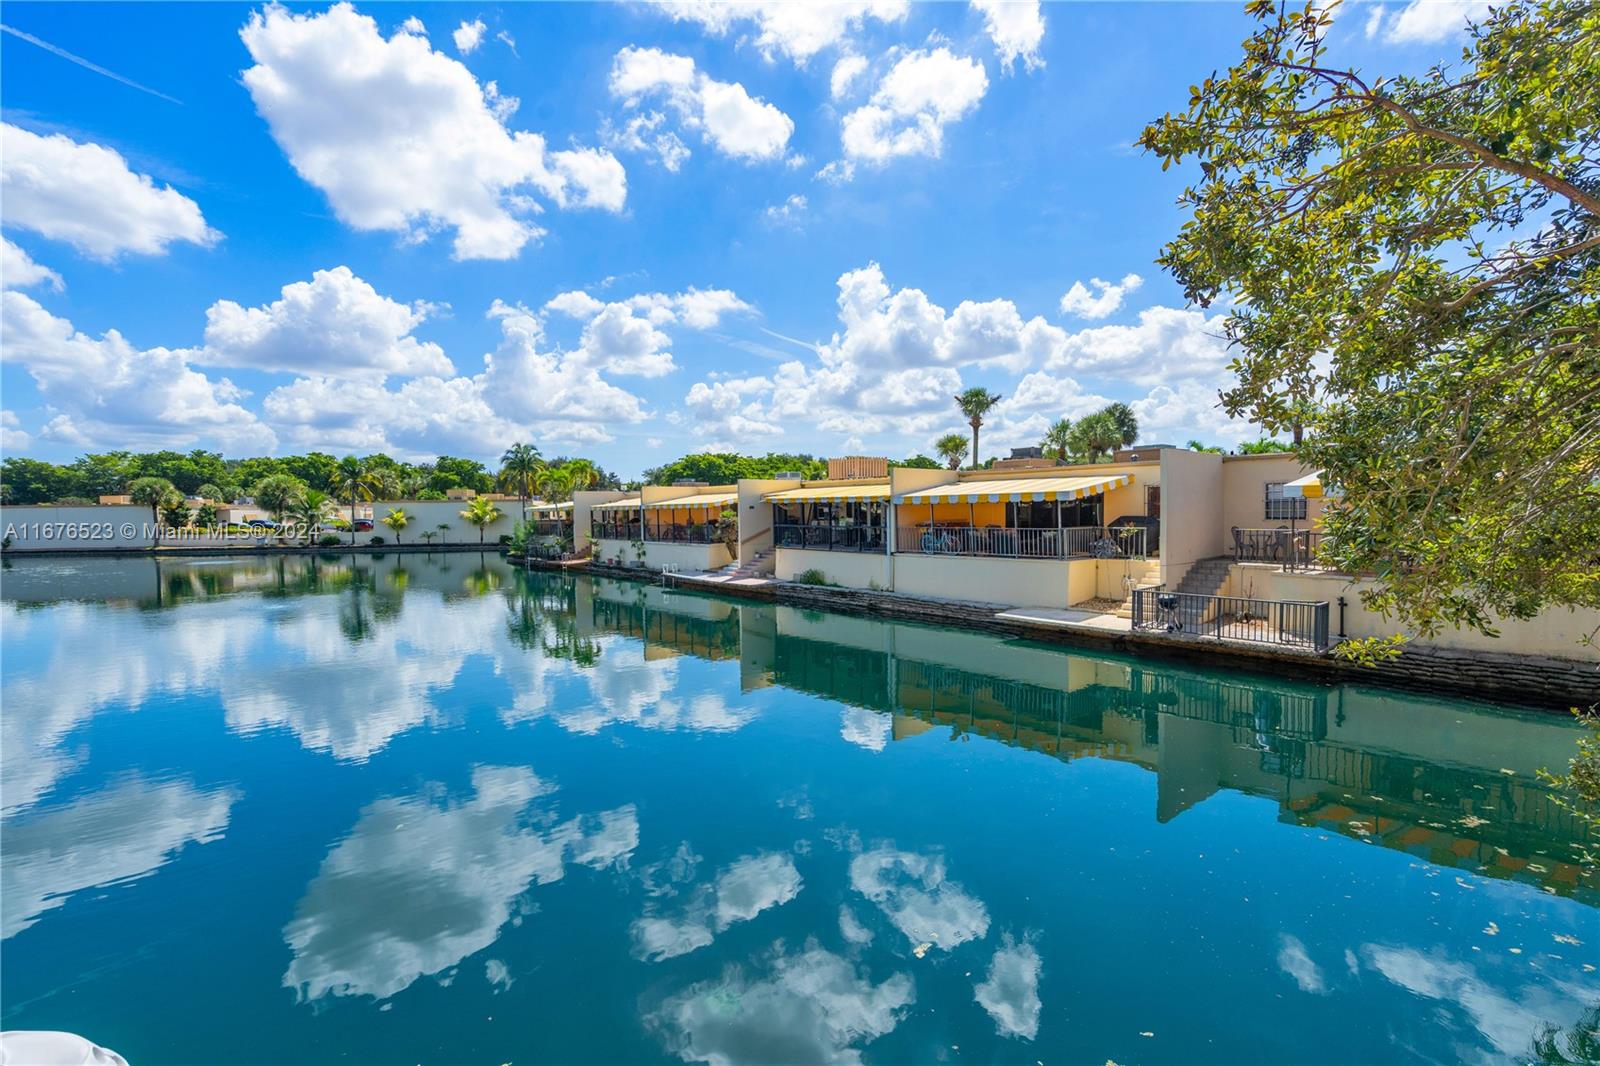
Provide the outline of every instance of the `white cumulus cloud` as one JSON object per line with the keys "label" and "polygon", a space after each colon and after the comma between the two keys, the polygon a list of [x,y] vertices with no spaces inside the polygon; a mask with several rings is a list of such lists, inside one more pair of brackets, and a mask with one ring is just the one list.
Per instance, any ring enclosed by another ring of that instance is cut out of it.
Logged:
{"label": "white cumulus cloud", "polygon": [[988,78],[980,61],[954,55],[948,48],[942,46],[929,50],[913,50],[902,55],[884,77],[867,104],[848,113],[841,123],[841,141],[848,160],[882,164],[895,157],[916,155],[937,156],[942,152],[944,128],[975,109],[988,89]]}
{"label": "white cumulus cloud", "polygon": [[486,25],[480,18],[471,22],[462,21],[452,34],[453,41],[458,52],[464,55],[469,54],[476,50],[482,42],[486,29]]}
{"label": "white cumulus cloud", "polygon": [[427,318],[431,308],[421,301],[405,305],[380,294],[345,266],[313,272],[312,279],[283,286],[280,298],[264,306],[247,308],[227,299],[215,302],[207,311],[204,352],[199,360],[209,365],[334,376],[451,375],[455,369],[437,344],[417,340],[411,332]]}
{"label": "white cumulus cloud", "polygon": [[1469,23],[1484,18],[1491,6],[1488,0],[1411,0],[1395,12],[1379,4],[1369,16],[1364,31],[1369,39],[1380,35],[1387,44],[1429,44],[1444,41],[1464,33]]}
{"label": "white cumulus cloud", "polygon": [[1129,273],[1118,282],[1108,282],[1098,278],[1092,278],[1087,286],[1081,281],[1075,281],[1059,303],[1062,313],[1093,320],[1107,317],[1120,307],[1125,297],[1141,287],[1144,280],[1137,274]]}
{"label": "white cumulus cloud", "polygon": [[747,161],[775,160],[784,158],[795,123],[776,106],[751,96],[741,84],[717,81],[697,69],[694,59],[653,48],[626,47],[615,55],[609,81],[611,93],[628,107],[638,107],[645,99],[660,99],[676,113],[685,127],[699,132],[704,139],[725,155]]}
{"label": "white cumulus cloud", "polygon": [[903,20],[910,6],[907,0],[745,0],[711,3],[700,0],[669,0],[656,6],[676,19],[697,22],[708,32],[720,36],[746,24],[753,29],[752,42],[769,60],[780,54],[801,66],[824,49],[848,45],[870,19],[885,24]]}
{"label": "white cumulus cloud", "polygon": [[207,224],[197,203],[168,186],[158,186],[150,177],[132,171],[120,153],[95,143],[77,143],[63,134],[40,135],[8,123],[0,125],[0,198],[5,202],[4,222],[71,245],[84,255],[109,262],[126,253],[160,255],[175,241],[210,247],[222,237]]}
{"label": "white cumulus cloud", "polygon": [[43,284],[55,291],[62,291],[65,285],[58,273],[35,262],[25,250],[7,239],[0,237],[0,286],[13,289],[21,289]]}
{"label": "white cumulus cloud", "polygon": [[298,15],[275,5],[253,15],[240,34],[255,63],[242,77],[273,135],[301,176],[324,192],[341,220],[357,229],[396,232],[417,240],[446,227],[455,230],[454,254],[457,259],[509,259],[544,232],[531,218],[541,209],[534,192],[559,207],[593,207],[620,212],[626,199],[625,170],[609,152],[592,148],[550,151],[540,134],[509,130],[504,123],[515,102],[480,84],[463,64],[432,49],[426,38],[403,30],[385,39],[372,19],[343,2],[320,14]]}
{"label": "white cumulus cloud", "polygon": [[1038,0],[971,0],[973,8],[983,15],[986,30],[994,44],[1004,69],[1009,73],[1019,57],[1030,72],[1045,65],[1038,52],[1046,29]]}
{"label": "white cumulus cloud", "polygon": [[989,1013],[1001,1035],[1033,1040],[1038,1034],[1042,1004],[1038,991],[1042,959],[1030,943],[1014,943],[1010,936],[1006,936],[1002,945],[991,959],[986,980],[975,986],[975,999]]}

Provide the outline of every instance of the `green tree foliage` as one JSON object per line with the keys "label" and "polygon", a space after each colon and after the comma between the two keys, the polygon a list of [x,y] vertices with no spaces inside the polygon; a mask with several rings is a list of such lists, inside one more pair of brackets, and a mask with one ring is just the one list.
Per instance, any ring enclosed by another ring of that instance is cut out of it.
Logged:
{"label": "green tree foliage", "polygon": [[889,468],[901,467],[917,469],[942,469],[942,464],[933,458],[920,454],[916,454],[904,460],[888,460]]}
{"label": "green tree foliage", "polygon": [[133,480],[127,487],[133,503],[150,507],[152,515],[152,521],[156,528],[154,543],[159,544],[160,532],[160,508],[175,495],[176,491],[171,482],[163,478],[147,476]]}
{"label": "green tree foliage", "polygon": [[1201,306],[1226,298],[1237,384],[1222,396],[1226,411],[1256,420],[1268,433],[1305,431],[1300,456],[1344,492],[1325,518],[1330,559],[1342,568],[1381,576],[1364,600],[1426,635],[1451,625],[1493,632],[1494,617],[1529,618],[1551,605],[1600,607],[1600,5],[1556,0],[1509,0],[1472,27],[1459,65],[1386,78],[1341,67],[1326,55],[1326,11],[1252,0],[1247,9],[1260,21],[1237,65],[1192,87],[1187,111],[1162,117],[1139,140],[1167,165],[1192,159],[1195,179],[1180,200],[1191,216],[1160,260]]}
{"label": "green tree foliage", "polygon": [[1196,439],[1191,439],[1184,446],[1187,450],[1204,453],[1219,454],[1225,454],[1225,450],[1222,447],[1213,445],[1207,445]]}
{"label": "green tree foliage", "polygon": [[392,508],[381,520],[382,524],[391,530],[395,536],[395,543],[398,545],[402,543],[401,534],[406,527],[410,524],[411,518],[403,508]]}
{"label": "green tree foliage", "polygon": [[480,543],[483,544],[486,528],[502,517],[503,513],[495,503],[485,497],[477,497],[470,501],[466,509],[460,511],[460,516],[479,531]]}
{"label": "green tree foliage", "polygon": [[303,499],[309,488],[305,484],[289,474],[275,473],[266,476],[256,483],[251,493],[256,505],[265,510],[277,520],[281,521],[290,514],[297,502]]}
{"label": "green tree foliage", "polygon": [[959,433],[950,433],[941,436],[934,443],[933,448],[950,470],[958,470],[968,454],[968,443],[966,437]]}
{"label": "green tree foliage", "polygon": [[1069,448],[1074,455],[1087,462],[1097,462],[1110,458],[1115,449],[1123,442],[1124,430],[1110,410],[1106,409],[1084,417],[1073,426],[1069,438]]}
{"label": "green tree foliage", "polygon": [[980,463],[979,440],[979,432],[986,415],[1002,399],[1001,395],[982,387],[971,387],[956,395],[954,399],[962,415],[967,419],[972,431],[972,448],[971,457],[975,468]]}
{"label": "green tree foliage", "polygon": [[663,466],[644,471],[644,482],[648,484],[667,485],[679,480],[704,481],[713,485],[730,484],[742,478],[770,478],[784,472],[798,472],[808,479],[819,479],[826,476],[826,463],[810,455],[798,454],[772,453],[759,457],[745,456],[732,453],[699,453],[685,456]]}
{"label": "green tree foliage", "polygon": [[1042,451],[1047,455],[1063,461],[1067,460],[1072,451],[1072,422],[1066,418],[1060,418],[1050,425],[1040,445]]}
{"label": "green tree foliage", "polygon": [[527,513],[526,509],[527,501],[533,492],[535,476],[542,465],[538,449],[530,444],[518,442],[511,445],[503,454],[500,475],[501,484],[511,491],[515,491],[519,498],[522,520],[526,521]]}
{"label": "green tree foliage", "polygon": [[483,463],[473,460],[448,456],[440,456],[433,465],[433,472],[428,482],[428,487],[444,492],[452,488],[468,488],[480,493],[494,492],[495,480]]}
{"label": "green tree foliage", "polygon": [[1241,455],[1252,455],[1294,452],[1294,447],[1283,442],[1267,438],[1263,438],[1253,442],[1246,442],[1239,445],[1238,450]]}

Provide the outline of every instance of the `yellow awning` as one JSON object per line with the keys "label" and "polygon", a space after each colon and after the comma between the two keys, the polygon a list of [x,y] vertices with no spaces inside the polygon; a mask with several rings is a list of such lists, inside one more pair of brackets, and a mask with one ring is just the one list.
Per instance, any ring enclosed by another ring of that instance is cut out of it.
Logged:
{"label": "yellow awning", "polygon": [[645,509],[689,508],[704,507],[720,507],[737,504],[738,492],[715,492],[713,493],[704,493],[667,500],[656,501],[644,504]]}
{"label": "yellow awning", "polygon": [[1324,496],[1325,492],[1322,480],[1322,470],[1286,483],[1283,488],[1283,496],[1290,498],[1319,498]]}
{"label": "yellow awning", "polygon": [[890,485],[886,482],[865,482],[854,485],[841,484],[806,487],[783,490],[766,494],[765,500],[775,503],[870,501],[887,501],[890,495]]}
{"label": "yellow awning", "polygon": [[1010,502],[1070,500],[1096,495],[1130,484],[1134,479],[1132,473],[1112,472],[1088,476],[1027,478],[999,480],[976,480],[936,486],[896,497],[896,502],[918,504],[962,502]]}
{"label": "yellow awning", "polygon": [[635,496],[592,505],[591,510],[611,511],[616,510],[637,510],[640,506],[640,497]]}
{"label": "yellow awning", "polygon": [[570,511],[574,505],[570,502],[561,502],[559,503],[542,503],[530,505],[529,510],[544,513],[554,513]]}

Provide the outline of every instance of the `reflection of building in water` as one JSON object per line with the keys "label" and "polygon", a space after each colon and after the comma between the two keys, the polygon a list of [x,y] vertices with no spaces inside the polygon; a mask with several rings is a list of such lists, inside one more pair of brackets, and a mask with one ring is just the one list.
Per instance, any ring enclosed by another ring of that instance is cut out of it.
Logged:
{"label": "reflection of building in water", "polygon": [[745,690],[770,684],[769,669],[775,632],[772,608],[762,605],[737,603],[700,594],[680,592],[623,581],[584,578],[577,581],[575,603],[579,634],[586,636],[608,633],[641,639],[646,661],[688,655],[715,661],[738,659],[741,664],[741,683]]}
{"label": "reflection of building in water", "polygon": [[969,633],[817,615],[777,607],[776,682],[893,716],[892,739],[906,739],[937,725],[1067,759],[1089,756],[1130,762],[1158,772],[1157,818],[1165,822],[1222,789],[1276,798],[1284,821],[1374,841],[1437,864],[1524,882],[1600,904],[1600,878],[1582,873],[1575,861],[1586,830],[1537,777],[1538,768],[1565,765],[1577,734],[1563,718],[1511,714],[1353,686],[1323,687],[1244,675],[1226,678],[1183,668],[1061,650]]}

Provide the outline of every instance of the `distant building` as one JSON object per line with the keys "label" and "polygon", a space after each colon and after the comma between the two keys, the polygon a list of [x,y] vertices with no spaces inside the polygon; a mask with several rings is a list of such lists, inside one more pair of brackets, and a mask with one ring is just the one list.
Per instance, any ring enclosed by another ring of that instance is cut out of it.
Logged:
{"label": "distant building", "polygon": [[476,491],[469,488],[452,488],[445,491],[446,500],[463,501],[474,499],[477,495]]}
{"label": "distant building", "polygon": [[1113,455],[1112,462],[1135,462],[1143,460],[1154,459],[1162,449],[1176,449],[1177,445],[1162,443],[1138,444],[1128,447],[1117,449]]}
{"label": "distant building", "polygon": [[1008,458],[995,460],[989,468],[997,471],[1012,470],[1045,469],[1061,465],[1060,461],[1052,457],[1045,457],[1042,448],[1036,446],[1013,448]]}
{"label": "distant building", "polygon": [[133,502],[131,495],[121,494],[100,495],[97,502],[101,505],[109,506],[118,505],[131,505]]}

